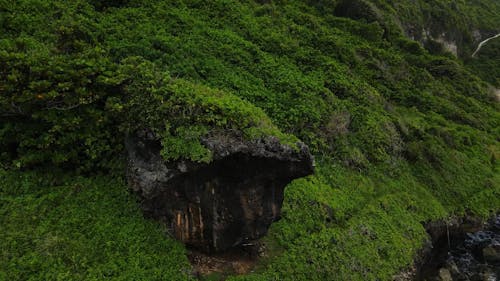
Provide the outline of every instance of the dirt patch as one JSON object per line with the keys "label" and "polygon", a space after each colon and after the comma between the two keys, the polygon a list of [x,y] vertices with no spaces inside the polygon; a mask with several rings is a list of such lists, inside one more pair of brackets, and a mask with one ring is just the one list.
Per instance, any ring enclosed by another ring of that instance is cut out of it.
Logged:
{"label": "dirt patch", "polygon": [[193,268],[194,275],[201,280],[224,280],[228,277],[234,275],[240,275],[247,274],[253,271],[257,265],[261,257],[263,257],[265,249],[262,245],[257,244],[253,245],[248,245],[231,249],[227,252],[209,255],[205,253],[195,250],[191,250],[188,255],[188,256]]}

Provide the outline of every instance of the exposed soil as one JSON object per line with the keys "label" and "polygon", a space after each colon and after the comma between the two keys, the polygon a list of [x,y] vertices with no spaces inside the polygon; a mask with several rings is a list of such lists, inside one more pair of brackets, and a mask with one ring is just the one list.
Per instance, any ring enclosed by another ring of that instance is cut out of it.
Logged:
{"label": "exposed soil", "polygon": [[190,250],[188,257],[192,265],[194,275],[201,280],[210,277],[211,280],[224,280],[231,275],[240,275],[252,272],[255,268],[260,258],[264,256],[264,247],[259,244],[251,244],[231,249],[223,253],[219,253],[210,255],[196,250]]}

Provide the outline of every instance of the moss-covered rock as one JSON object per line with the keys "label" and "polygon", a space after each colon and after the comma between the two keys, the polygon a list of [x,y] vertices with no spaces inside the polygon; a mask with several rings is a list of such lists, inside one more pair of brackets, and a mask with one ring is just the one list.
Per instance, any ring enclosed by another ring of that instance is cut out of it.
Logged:
{"label": "moss-covered rock", "polygon": [[141,198],[141,205],[146,215],[160,220],[167,225],[176,238],[193,247],[209,252],[219,252],[250,243],[266,234],[271,223],[279,219],[284,196],[284,189],[293,179],[309,175],[313,172],[313,159],[307,147],[302,143],[296,143],[294,148],[279,142],[277,138],[269,136],[251,140],[246,139],[241,131],[232,130],[222,131],[213,131],[201,138],[201,143],[212,157],[211,163],[202,163],[186,160],[186,158],[165,160],[161,155],[165,149],[165,143],[160,141],[150,130],[142,130],[127,138],[127,148],[129,157],[127,178],[131,187]]}

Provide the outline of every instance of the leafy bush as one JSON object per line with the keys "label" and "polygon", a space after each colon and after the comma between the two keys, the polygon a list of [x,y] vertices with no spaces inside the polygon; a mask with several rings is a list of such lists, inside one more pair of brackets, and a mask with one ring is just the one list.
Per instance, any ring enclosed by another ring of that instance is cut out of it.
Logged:
{"label": "leafy bush", "polygon": [[[481,78],[498,87],[495,45],[487,46],[477,60],[462,62],[458,58],[431,53],[403,35],[411,28],[418,34],[429,24],[452,31],[466,54],[472,43],[468,29],[492,32],[498,25],[498,1],[464,2],[363,0],[341,4],[356,7],[349,17],[334,16],[340,1],[105,1],[1,1],[0,78],[0,164],[5,170],[0,218],[9,231],[0,233],[6,237],[3,274],[54,280],[74,273],[74,279],[99,278],[109,273],[119,278],[186,278],[177,269],[185,267],[185,255],[168,241],[156,241],[155,227],[132,214],[118,211],[131,204],[129,196],[116,191],[124,187],[120,179],[123,163],[123,140],[126,135],[145,127],[153,129],[164,145],[163,156],[167,159],[187,158],[196,161],[210,162],[210,153],[199,140],[213,130],[239,130],[249,139],[272,135],[291,145],[301,138],[319,158],[316,175],[292,183],[287,189],[282,220],[273,226],[267,241],[281,249],[253,274],[233,279],[267,280],[272,279],[305,280],[387,280],[410,263],[426,237],[420,222],[467,213],[484,216],[499,210],[498,147],[500,114],[491,89]],[[68,180],[90,188],[74,193],[71,183],[40,184],[41,174],[21,179],[17,167],[30,174],[30,168],[61,176],[72,170],[81,173]],[[92,238],[88,225],[97,227],[97,237],[112,235],[120,246],[112,249]],[[142,229],[155,233],[153,241],[140,239]],[[87,220],[89,207],[105,215]],[[35,228],[36,246],[24,238]],[[131,269],[119,274],[127,258]],[[129,240],[119,235],[122,231],[134,238]],[[112,183],[98,174],[109,173]],[[428,20],[437,13],[442,21]],[[80,227],[87,238],[75,234]],[[138,246],[138,253],[124,251]],[[75,237],[90,244],[82,246]],[[61,230],[68,225],[69,235]],[[111,226],[109,220],[122,222]],[[96,247],[107,249],[103,254]],[[97,261],[110,260],[104,265]]]}

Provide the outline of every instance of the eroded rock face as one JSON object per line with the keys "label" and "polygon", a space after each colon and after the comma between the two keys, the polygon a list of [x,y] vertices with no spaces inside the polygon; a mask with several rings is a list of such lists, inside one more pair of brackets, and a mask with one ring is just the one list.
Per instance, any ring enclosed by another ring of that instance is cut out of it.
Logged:
{"label": "eroded rock face", "polygon": [[274,138],[263,139],[256,141],[246,141],[236,134],[218,133],[203,139],[202,143],[213,152],[213,161],[207,165],[183,160],[167,162],[160,156],[161,144],[152,133],[144,130],[125,140],[129,158],[128,175],[129,186],[140,196],[142,209],[146,215],[162,221],[169,227],[175,237],[188,245],[207,252],[219,252],[248,242],[265,235],[271,223],[279,219],[284,193],[285,186],[294,179],[313,173],[313,158],[304,144],[299,143],[299,152],[281,144]]}

